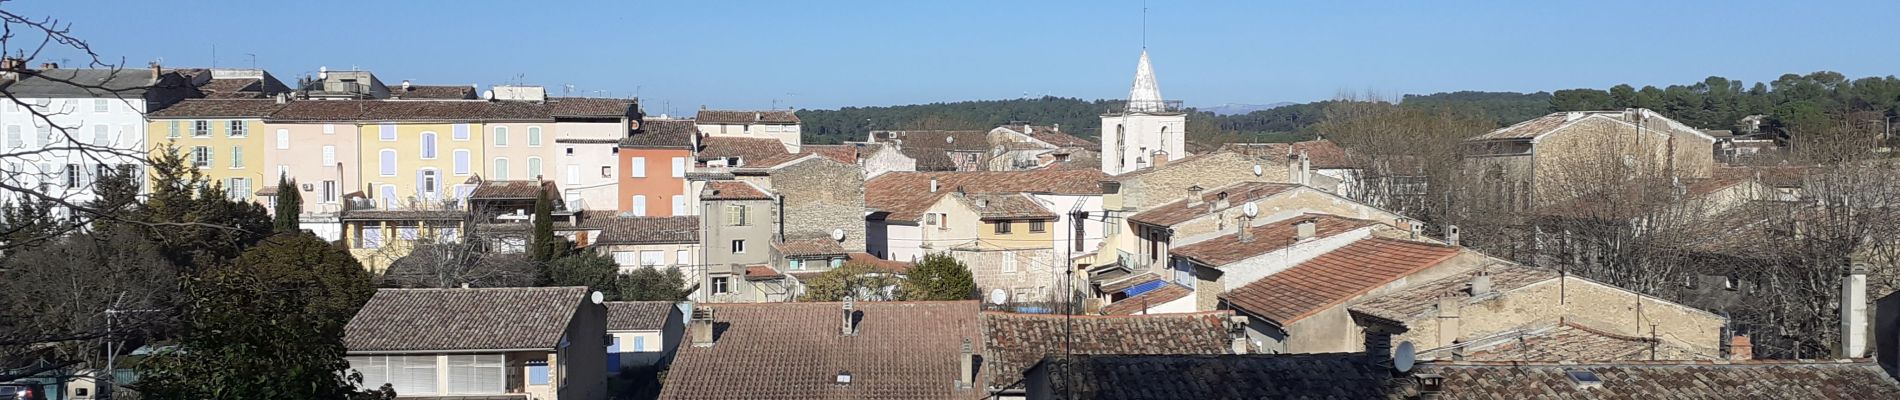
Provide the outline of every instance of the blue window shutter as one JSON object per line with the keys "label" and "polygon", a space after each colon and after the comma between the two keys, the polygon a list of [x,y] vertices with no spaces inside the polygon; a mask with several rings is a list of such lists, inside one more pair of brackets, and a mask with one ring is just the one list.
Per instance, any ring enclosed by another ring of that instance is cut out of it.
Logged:
{"label": "blue window shutter", "polygon": [[612,372],[617,372],[621,364],[621,351],[620,344],[617,336],[608,335],[609,344],[607,351],[607,371]]}

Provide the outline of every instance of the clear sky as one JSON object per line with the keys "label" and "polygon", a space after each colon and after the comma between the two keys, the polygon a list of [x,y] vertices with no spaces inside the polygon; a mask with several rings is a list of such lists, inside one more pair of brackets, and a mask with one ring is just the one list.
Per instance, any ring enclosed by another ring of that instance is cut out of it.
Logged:
{"label": "clear sky", "polygon": [[[161,57],[167,66],[249,67],[253,63],[290,82],[321,67],[370,69],[390,85],[405,79],[428,84],[541,83],[557,94],[570,84],[578,94],[643,97],[648,113],[688,113],[698,108],[826,108],[1051,95],[1090,98],[1125,98],[1142,44],[1142,1],[669,1],[185,1],[18,0],[0,5],[16,13],[60,17],[102,53],[138,65]],[[1532,91],[1615,85],[1692,83],[1713,74],[1752,82],[1770,80],[1783,73],[1834,70],[1852,77],[1895,74],[1900,67],[1900,35],[1890,29],[1900,1],[1785,2],[1753,1],[1433,1],[1150,1],[1147,42],[1165,96],[1195,105],[1324,100],[1345,92],[1393,94],[1463,90]]]}

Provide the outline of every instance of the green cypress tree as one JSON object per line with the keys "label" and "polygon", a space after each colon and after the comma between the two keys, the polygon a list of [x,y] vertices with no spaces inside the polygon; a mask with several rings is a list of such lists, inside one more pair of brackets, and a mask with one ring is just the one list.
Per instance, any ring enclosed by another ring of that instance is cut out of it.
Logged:
{"label": "green cypress tree", "polygon": [[281,176],[276,193],[274,231],[295,233],[300,231],[301,196],[297,189],[295,182],[290,180],[285,176]]}

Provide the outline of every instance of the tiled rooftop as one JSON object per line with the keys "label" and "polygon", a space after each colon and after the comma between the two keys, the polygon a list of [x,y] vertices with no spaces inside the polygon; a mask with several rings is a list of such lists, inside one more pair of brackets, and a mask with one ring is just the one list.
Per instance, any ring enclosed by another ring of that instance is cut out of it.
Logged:
{"label": "tiled rooftop", "polygon": [[1315,221],[1315,238],[1325,238],[1376,225],[1375,221],[1348,218],[1325,214],[1306,214],[1302,216],[1247,228],[1253,236],[1251,240],[1242,242],[1236,233],[1228,233],[1196,243],[1171,249],[1169,255],[1185,257],[1204,265],[1218,267],[1289,247],[1297,243],[1298,224],[1304,221]]}
{"label": "tiled rooftop", "polygon": [[[1429,282],[1414,285],[1408,288],[1367,299],[1351,306],[1351,310],[1396,322],[1403,323],[1432,315],[1436,312],[1438,298],[1451,296],[1470,297],[1468,286],[1479,270],[1454,274]],[[1482,268],[1490,277],[1493,291],[1501,293],[1516,290],[1537,283],[1557,279],[1561,275],[1556,271],[1540,268],[1504,264]]]}
{"label": "tiled rooftop", "polygon": [[1231,143],[1220,146],[1222,151],[1232,151],[1254,156],[1274,157],[1276,159],[1289,159],[1296,156],[1302,151],[1306,152],[1311,167],[1315,169],[1338,169],[1353,168],[1345,150],[1334,142],[1324,139],[1290,143]]}
{"label": "tiled rooftop", "polygon": [[701,195],[701,200],[768,200],[773,198],[763,190],[748,182],[733,180],[720,180],[716,181],[707,181]]}
{"label": "tiled rooftop", "polygon": [[1444,261],[1458,254],[1459,248],[1426,243],[1384,238],[1369,238],[1350,244],[1221,295],[1232,307],[1286,325],[1351,300],[1381,286]]}
{"label": "tiled rooftop", "polygon": [[804,238],[788,238],[782,242],[772,244],[781,254],[787,256],[813,256],[836,255],[845,255],[847,252],[839,242],[828,237],[808,237]]}
{"label": "tiled rooftop", "polygon": [[783,143],[776,139],[720,136],[707,136],[702,139],[702,147],[697,155],[699,159],[710,159],[717,158],[740,157],[742,166],[771,166],[774,160],[780,161],[789,154]]}
{"label": "tiled rooftop", "polygon": [[552,182],[546,182],[530,180],[482,180],[470,192],[469,198],[486,200],[501,199],[536,199],[539,195],[538,189],[544,186],[551,186]]}
{"label": "tiled rooftop", "polygon": [[904,131],[873,131],[871,135],[874,141],[882,143],[896,143],[901,141],[900,147],[908,149],[924,149],[987,152],[990,146],[988,139],[989,130],[908,130]]}
{"label": "tiled rooftop", "polygon": [[399,84],[388,86],[391,98],[405,100],[465,100],[476,99],[476,91],[473,85],[421,85],[411,84],[406,88]]}
{"label": "tiled rooftop", "polygon": [[1041,374],[1049,379],[1052,399],[1134,400],[1145,399],[1397,399],[1404,380],[1396,379],[1388,366],[1377,364],[1359,353],[1323,353],[1315,354],[1183,355],[1082,355],[1066,361],[1052,356],[1043,362]]}
{"label": "tiled rooftop", "polygon": [[1048,356],[1064,354],[1065,343],[1070,354],[1222,354],[1231,351],[1231,342],[1225,327],[1233,313],[1225,310],[1196,313],[1110,316],[1069,316],[1046,314],[1019,314],[999,312],[984,312],[981,316],[984,346],[988,351],[983,361],[991,382],[1002,388],[1021,378],[1024,371]]}
{"label": "tiled rooftop", "polygon": [[154,119],[187,118],[263,118],[271,115],[286,105],[271,99],[187,99],[162,109],[148,113],[148,117]]}
{"label": "tiled rooftop", "polygon": [[662,329],[671,315],[678,310],[676,303],[664,301],[621,301],[619,302],[605,302],[607,314],[606,329],[610,331],[656,331]]}
{"label": "tiled rooftop", "polygon": [[641,217],[610,215],[606,212],[591,212],[584,212],[580,225],[587,228],[601,228],[600,236],[593,242],[597,244],[689,244],[699,242],[700,216]]}
{"label": "tiled rooftop", "polygon": [[753,111],[727,110],[702,110],[698,111],[696,119],[699,123],[720,124],[793,124],[801,122],[793,111],[783,110]]}
{"label": "tiled rooftop", "polygon": [[1058,216],[1054,213],[1026,194],[1016,193],[1001,193],[999,194],[972,194],[959,197],[959,200],[979,214],[979,218],[984,221],[1001,220],[1055,220]]}
{"label": "tiled rooftop", "polygon": [[[1191,220],[1198,217],[1211,214],[1230,208],[1239,207],[1248,202],[1275,195],[1299,188],[1300,185],[1281,183],[1259,182],[1242,182],[1222,187],[1203,190],[1201,194],[1201,204],[1190,206],[1187,201],[1187,192],[1180,193],[1181,199],[1141,212],[1129,217],[1130,221],[1160,226],[1169,226]],[[1224,195],[1228,207],[1216,208]]]}
{"label": "tiled rooftop", "polygon": [[1194,293],[1192,289],[1176,284],[1165,284],[1160,287],[1110,304],[1102,308],[1101,313],[1109,315],[1120,315],[1137,314],[1150,307],[1181,299]]}
{"label": "tiled rooftop", "polygon": [[555,349],[566,332],[567,325],[590,292],[587,287],[539,287],[529,288],[427,289],[379,289],[346,326],[344,341],[349,352],[456,350]]}
{"label": "tiled rooftop", "polygon": [[636,110],[636,101],[628,99],[571,97],[555,97],[547,99],[553,117],[602,117],[607,118],[632,117]]}
{"label": "tiled rooftop", "polygon": [[[975,301],[951,302],[859,302],[853,305],[858,312],[856,335],[841,335],[842,306],[841,302],[734,304],[713,304],[716,343],[707,347],[697,347],[685,339],[666,377],[660,399],[974,399],[988,395],[983,389],[957,389],[959,352],[964,341],[969,341],[978,355],[985,351],[977,319],[978,305]],[[851,384],[841,385],[835,381],[842,370],[852,374]]]}
{"label": "tiled rooftop", "polygon": [[[1594,362],[1634,360],[1712,360],[1721,358],[1715,355],[1698,353],[1673,341],[1615,334],[1572,321],[1516,329],[1486,338],[1475,338],[1462,343],[1462,360],[1475,361],[1565,361]],[[1452,350],[1448,348],[1433,352],[1419,352],[1420,359],[1453,359]]]}
{"label": "tiled rooftop", "polygon": [[[921,218],[925,210],[936,203],[940,197],[960,190],[972,194],[1025,192],[1091,196],[1101,194],[1100,179],[1106,175],[1098,170],[1040,170],[1034,171],[990,172],[893,172],[883,174],[866,182],[866,204],[869,208],[889,212],[891,220],[915,221]],[[930,183],[934,178],[938,184],[938,191],[930,191]]]}
{"label": "tiled rooftop", "polygon": [[[1416,372],[1442,376],[1445,389],[1439,398],[1448,400],[1467,399],[1579,398],[1598,399],[1873,399],[1900,398],[1900,385],[1872,360],[1815,361],[1809,360],[1763,361],[1675,361],[1657,362],[1629,361],[1596,364],[1546,363],[1515,361],[1491,362],[1436,362],[1420,364]],[[1569,375],[1574,371],[1589,371],[1602,382],[1589,388],[1581,385]]]}

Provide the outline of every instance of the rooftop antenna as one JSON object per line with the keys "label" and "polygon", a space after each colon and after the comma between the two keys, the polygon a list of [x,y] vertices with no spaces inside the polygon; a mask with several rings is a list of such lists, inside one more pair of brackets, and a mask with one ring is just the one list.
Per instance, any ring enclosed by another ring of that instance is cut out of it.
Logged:
{"label": "rooftop antenna", "polygon": [[1147,25],[1147,18],[1148,8],[1147,1],[1144,0],[1143,4],[1142,13],[1141,47],[1145,50],[1146,49]]}
{"label": "rooftop antenna", "polygon": [[256,54],[254,53],[246,53],[246,55],[250,57],[251,70],[252,69],[256,69]]}

